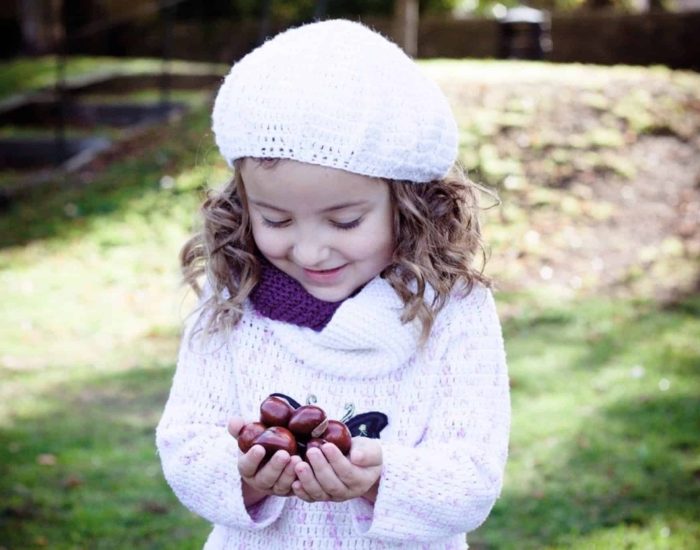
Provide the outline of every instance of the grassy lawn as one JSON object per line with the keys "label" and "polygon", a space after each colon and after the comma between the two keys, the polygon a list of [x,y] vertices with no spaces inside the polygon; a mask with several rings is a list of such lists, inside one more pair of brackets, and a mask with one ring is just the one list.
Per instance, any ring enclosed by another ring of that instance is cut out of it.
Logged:
{"label": "grassy lawn", "polygon": [[[200,548],[210,527],[179,504],[163,480],[154,444],[154,430],[169,389],[181,322],[193,300],[179,285],[177,252],[192,227],[203,187],[222,184],[228,175],[212,144],[208,109],[199,107],[171,127],[154,130],[108,167],[66,178],[10,204],[0,218],[0,549],[109,549]],[[524,278],[530,271],[521,267],[529,258],[552,254],[520,241],[530,223],[557,219],[557,228],[605,217],[603,201],[589,198],[563,209],[563,197],[577,197],[571,188],[539,187],[523,183],[530,175],[528,163],[517,186],[499,183],[485,157],[472,167],[497,188],[504,204],[485,213],[492,249],[491,276],[505,279],[497,296],[503,319],[512,380],[513,420],[511,453],[504,492],[487,523],[469,537],[472,548],[692,549],[700,540],[700,295],[685,291],[671,304],[658,303],[633,280],[622,293],[601,292],[595,280],[584,277],[576,292],[563,292],[545,279]],[[441,62],[429,68],[438,72],[472,66]],[[489,132],[469,130],[470,139],[489,141]],[[555,78],[567,79],[567,66],[548,69]],[[508,263],[512,242],[526,252]],[[484,126],[495,107],[481,109]],[[463,130],[474,122],[458,114]],[[488,71],[499,75],[498,64],[488,64]],[[465,142],[461,155],[469,157],[470,146]]]}
{"label": "grassy lawn", "polygon": [[[5,100],[14,94],[32,91],[43,88],[50,88],[54,86],[57,73],[57,60],[55,56],[47,56],[38,58],[20,58],[10,61],[0,63],[0,101]],[[82,78],[87,75],[128,74],[158,73],[163,67],[162,61],[155,59],[142,59],[134,58],[126,60],[122,58],[102,57],[87,57],[73,56],[67,59],[65,66],[65,78],[69,81]],[[178,72],[200,72],[210,70],[216,72],[221,72],[226,68],[219,65],[214,64],[192,63],[181,61],[170,61],[167,66],[169,71]]]}

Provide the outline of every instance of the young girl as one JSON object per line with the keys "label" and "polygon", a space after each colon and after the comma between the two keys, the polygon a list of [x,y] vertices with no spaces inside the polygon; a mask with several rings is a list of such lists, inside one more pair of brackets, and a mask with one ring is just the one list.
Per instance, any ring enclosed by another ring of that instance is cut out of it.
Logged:
{"label": "young girl", "polygon": [[[213,112],[213,129],[218,147],[234,169],[233,181],[203,204],[204,228],[182,249],[184,276],[200,296],[200,306],[187,321],[171,393],[157,431],[157,444],[167,480],[184,505],[214,524],[206,549],[255,548],[466,548],[465,534],[484,522],[501,490],[509,433],[509,392],[501,330],[486,278],[472,264],[481,247],[476,188],[454,166],[457,149],[457,128],[444,95],[399,48],[359,23],[330,20],[283,32],[235,64],[218,93]],[[260,403],[271,393],[282,393],[302,403],[317,403],[331,418],[362,419],[365,412],[382,412],[389,424],[361,428],[347,457],[331,442],[307,452],[305,462],[281,449],[267,462],[260,444],[240,453],[235,439],[244,423],[258,420]]]}

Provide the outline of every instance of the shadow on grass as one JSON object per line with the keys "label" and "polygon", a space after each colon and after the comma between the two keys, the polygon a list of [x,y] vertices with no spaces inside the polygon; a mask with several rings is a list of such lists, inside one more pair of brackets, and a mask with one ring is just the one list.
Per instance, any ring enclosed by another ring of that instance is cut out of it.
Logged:
{"label": "shadow on grass", "polygon": [[[485,526],[473,538],[476,548],[695,548],[700,538],[700,377],[700,349],[696,343],[699,296],[694,296],[671,310],[656,310],[652,305],[636,306],[602,329],[597,320],[610,317],[606,309],[579,318],[578,347],[570,362],[552,362],[536,372],[556,379],[546,389],[552,395],[532,396],[532,389],[541,387],[529,380],[533,372],[527,368],[519,375],[525,380],[513,387],[514,415],[528,415],[528,408],[538,408],[538,400],[552,399],[558,414],[569,418],[571,423],[543,414],[547,406],[532,415],[538,422],[525,437],[514,433],[518,442],[512,453],[512,476],[506,480],[506,489]],[[562,324],[553,333],[550,324],[533,319],[533,323],[519,322],[505,327],[513,330],[513,339],[524,339],[523,349],[562,345],[578,340],[572,325]],[[640,357],[646,369],[639,366],[633,379],[625,366],[629,357]],[[611,536],[605,544],[590,542],[600,536]],[[612,387],[596,387],[602,375]],[[595,337],[589,337],[588,327],[595,327]],[[568,401],[567,411],[559,404]]]}
{"label": "shadow on grass", "polygon": [[41,411],[34,414],[16,414],[11,426],[0,431],[0,547],[17,548],[200,548],[209,529],[203,521],[191,514],[178,503],[163,478],[155,448],[154,430],[166,399],[173,372],[173,365],[159,365],[117,373],[98,374],[76,382],[65,382],[36,397],[33,407]]}
{"label": "shadow on grass", "polygon": [[[568,548],[593,533],[615,527],[646,528],[660,520],[674,531],[685,531],[679,539],[700,537],[700,466],[692,461],[699,451],[697,432],[700,422],[700,397],[674,398],[659,397],[619,403],[604,412],[559,447],[560,461],[539,465],[544,484],[525,493],[516,489],[505,492],[488,524],[491,530],[504,529],[509,533],[506,541],[496,536],[489,548],[538,548],[553,547]],[[649,537],[644,547],[651,547]],[[687,547],[676,543],[675,548]]]}

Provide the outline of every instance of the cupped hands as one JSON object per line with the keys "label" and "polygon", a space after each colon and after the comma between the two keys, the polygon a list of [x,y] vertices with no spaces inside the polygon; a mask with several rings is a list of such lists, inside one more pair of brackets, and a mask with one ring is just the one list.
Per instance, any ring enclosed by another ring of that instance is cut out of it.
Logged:
{"label": "cupped hands", "polygon": [[[375,500],[382,468],[382,456],[381,445],[378,440],[361,437],[355,437],[349,456],[345,457],[334,444],[326,443],[319,448],[308,449],[305,463],[298,455],[291,456],[285,451],[281,450],[276,452],[267,463],[261,466],[265,456],[265,449],[259,445],[253,445],[247,453],[240,453],[238,460],[238,469],[244,484],[244,500],[247,506],[254,504],[269,495],[284,496],[294,495],[307,502],[330,501],[339,502],[359,497],[363,497],[372,502]],[[228,430],[235,438],[245,423],[242,418],[230,419]]]}

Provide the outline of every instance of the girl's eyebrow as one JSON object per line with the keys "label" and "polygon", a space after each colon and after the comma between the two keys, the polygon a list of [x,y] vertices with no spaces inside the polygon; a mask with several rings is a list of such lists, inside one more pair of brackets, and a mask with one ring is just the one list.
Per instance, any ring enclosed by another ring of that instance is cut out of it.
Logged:
{"label": "girl's eyebrow", "polygon": [[254,205],[277,211],[282,213],[286,213],[286,211],[285,210],[269,204],[262,201],[252,200],[248,201]]}
{"label": "girl's eyebrow", "polygon": [[[357,201],[351,202],[343,203],[326,208],[319,212],[323,213],[341,210],[347,208],[366,205],[367,201]],[[285,209],[280,208],[262,201],[252,200],[251,199],[251,203],[257,206],[262,207],[283,213],[288,213]]]}

